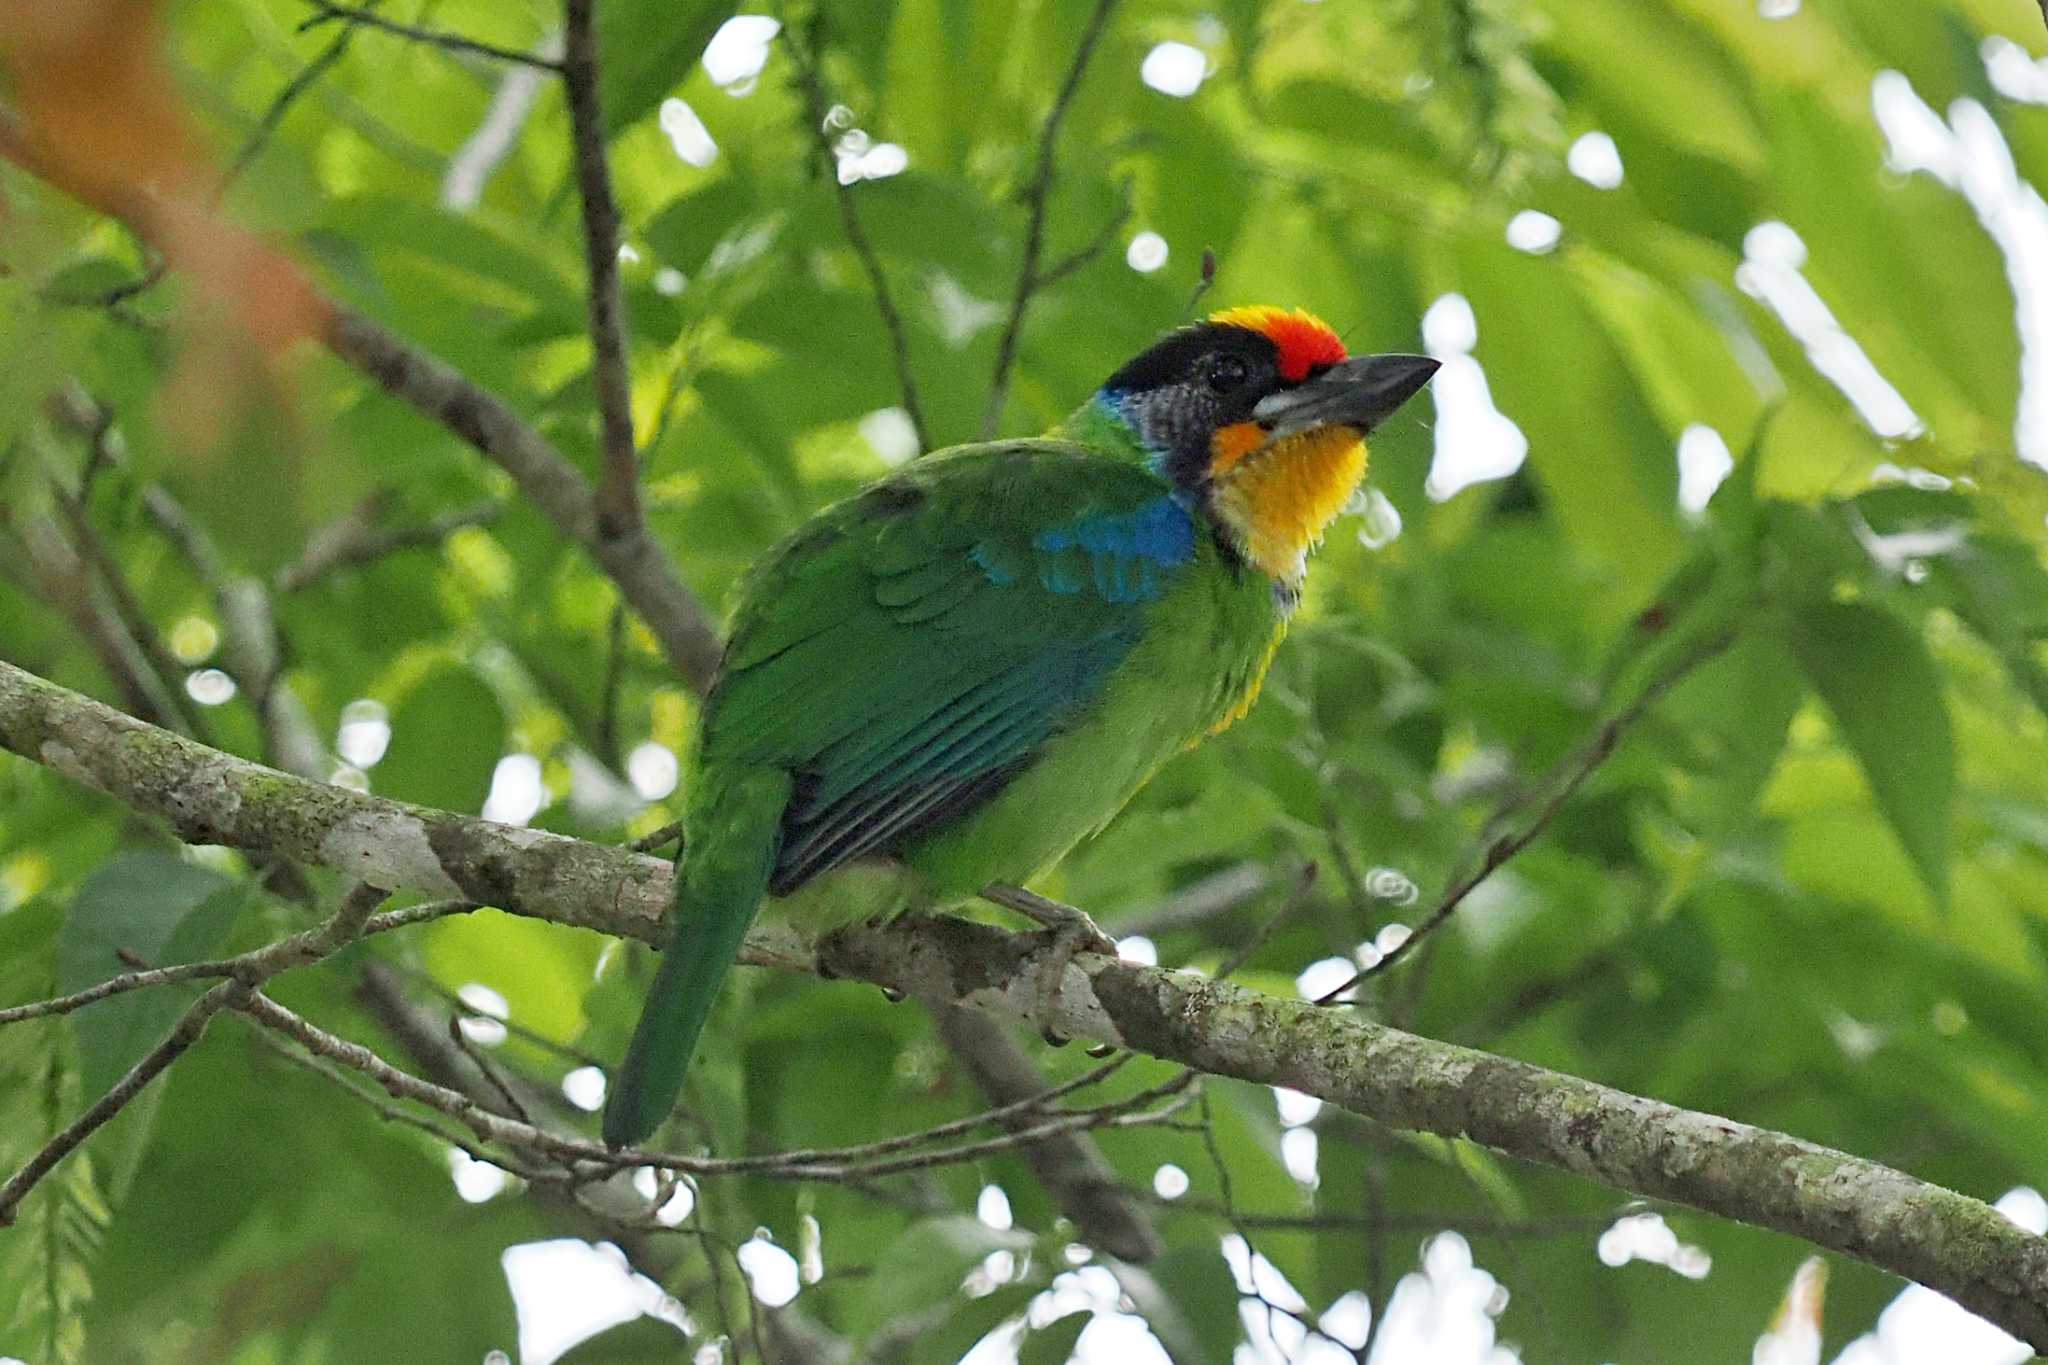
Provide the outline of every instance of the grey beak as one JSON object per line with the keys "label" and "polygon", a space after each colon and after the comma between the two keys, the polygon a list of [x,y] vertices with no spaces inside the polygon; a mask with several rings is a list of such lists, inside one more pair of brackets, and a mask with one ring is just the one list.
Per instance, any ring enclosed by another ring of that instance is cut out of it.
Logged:
{"label": "grey beak", "polygon": [[1330,425],[1347,425],[1366,435],[1424,387],[1440,366],[1437,360],[1423,355],[1385,354],[1349,358],[1305,383],[1267,396],[1254,407],[1253,417],[1276,437]]}

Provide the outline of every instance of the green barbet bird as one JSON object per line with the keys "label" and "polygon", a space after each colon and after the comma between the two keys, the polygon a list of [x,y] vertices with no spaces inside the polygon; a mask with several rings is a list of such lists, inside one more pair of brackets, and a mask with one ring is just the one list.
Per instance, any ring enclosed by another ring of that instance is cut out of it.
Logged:
{"label": "green barbet bird", "polygon": [[1348,357],[1336,334],[1305,311],[1231,308],[1173,332],[1124,366],[1047,438],[974,444],[932,454],[816,515],[761,559],[743,585],[720,670],[703,708],[668,947],[605,1109],[603,1135],[613,1147],[642,1141],[669,1113],[719,987],[762,900],[798,896],[793,910],[818,916],[874,915],[874,877],[888,883],[885,910],[940,907],[1041,873],[1113,817],[1169,757],[1227,726],[1249,708],[1299,595],[1307,554],[1358,486],[1367,465],[1363,437],[1428,382],[1437,362],[1409,354]]}

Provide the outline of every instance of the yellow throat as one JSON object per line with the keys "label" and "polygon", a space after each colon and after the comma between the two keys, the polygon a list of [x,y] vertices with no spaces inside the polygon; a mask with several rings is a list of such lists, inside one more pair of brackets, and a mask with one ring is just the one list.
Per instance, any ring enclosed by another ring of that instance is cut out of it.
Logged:
{"label": "yellow throat", "polygon": [[1297,586],[1304,572],[1307,552],[1317,546],[1366,473],[1367,453],[1359,433],[1347,427],[1323,427],[1285,437],[1261,448],[1263,435],[1253,423],[1218,430],[1212,445],[1212,507],[1217,518],[1233,533],[1244,556],[1271,578]]}

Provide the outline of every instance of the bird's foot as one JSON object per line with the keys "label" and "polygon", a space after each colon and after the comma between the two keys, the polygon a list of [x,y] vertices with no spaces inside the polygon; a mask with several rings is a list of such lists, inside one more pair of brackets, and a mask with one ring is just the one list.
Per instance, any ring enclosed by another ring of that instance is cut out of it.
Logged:
{"label": "bird's foot", "polygon": [[1032,919],[1048,930],[1073,936],[1073,952],[1088,951],[1114,957],[1117,953],[1116,941],[1099,928],[1086,912],[1012,885],[997,883],[985,888],[982,894],[984,899]]}
{"label": "bird's foot", "polygon": [[[1067,967],[1083,951],[1115,957],[1116,944],[1085,912],[1013,886],[995,885],[983,892],[986,899],[1024,915],[1042,924],[1050,941],[1048,949],[1035,971],[1036,1012],[1043,1021],[1056,1015],[1060,991]],[[1069,1040],[1047,1025],[1040,1030],[1048,1044],[1063,1047]]]}

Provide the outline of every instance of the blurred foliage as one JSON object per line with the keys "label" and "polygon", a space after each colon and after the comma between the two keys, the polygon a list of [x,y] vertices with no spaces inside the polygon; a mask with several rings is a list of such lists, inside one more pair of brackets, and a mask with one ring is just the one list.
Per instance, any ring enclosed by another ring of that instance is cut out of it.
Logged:
{"label": "blurred foliage", "polygon": [[[1405,521],[1383,549],[1339,523],[1260,707],[1230,734],[1179,761],[1047,888],[1128,929],[1222,869],[1319,863],[1318,890],[1239,975],[1271,991],[1416,915],[1463,866],[1485,821],[1690,650],[1731,631],[1734,642],[1661,698],[1545,833],[1364,1004],[1389,1021],[1886,1160],[1979,1197],[2046,1181],[2048,922],[2048,479],[2014,452],[2021,355],[2001,252],[1949,184],[1887,165],[1871,82],[1896,69],[1933,111],[1977,101],[2026,179],[2048,172],[2048,112],[1993,92],[1979,50],[1989,35],[2041,47],[2040,15],[2018,0],[1771,2],[1530,0],[1131,1],[1116,8],[1063,127],[1045,259],[1107,245],[1032,300],[1002,428],[1039,431],[1184,311],[1204,247],[1220,262],[1209,301],[1309,305],[1364,349],[1413,349],[1432,300],[1468,298],[1491,398],[1529,440],[1518,474],[1431,498],[1432,427],[1421,404],[1374,439],[1372,480]],[[227,1018],[159,1087],[40,1189],[0,1244],[0,1353],[32,1361],[476,1361],[519,1337],[499,1254],[516,1241],[600,1233],[517,1191],[464,1204],[442,1148],[282,1061]],[[599,7],[650,518],[692,587],[713,603],[771,540],[899,458],[890,349],[778,38],[758,76],[721,90],[697,61],[726,7],[608,0]],[[332,290],[490,387],[587,467],[596,451],[577,216],[560,91],[489,59],[308,18],[297,0],[189,0],[168,10],[168,59],[231,180],[226,210],[287,244]],[[107,308],[95,300],[149,266],[122,230],[10,169],[0,169],[0,652],[35,671],[111,699],[119,692],[25,567],[22,532],[78,481],[86,447],[44,400],[73,378],[115,415],[121,456],[90,488],[88,516],[183,666],[220,663],[215,598],[142,513],[141,487],[160,480],[214,533],[235,570],[268,577],[372,491],[394,527],[511,492],[474,452],[325,354],[298,358],[283,413],[195,434],[191,405],[248,405],[176,382],[204,300],[174,277]],[[591,564],[516,499],[491,523],[325,576],[276,601],[290,684],[331,741],[352,702],[390,720],[389,749],[358,772],[375,791],[477,811],[506,753],[539,759],[546,828],[612,841],[655,830],[677,806],[634,796],[628,758],[685,742],[695,706]],[[1496,1328],[1531,1360],[1742,1360],[1804,1253],[1788,1239],[1677,1211],[1672,1226],[1713,1256],[1703,1281],[1593,1254],[1613,1192],[1323,1110],[1318,1187],[1288,1175],[1270,1094],[1216,1086],[1213,1139],[1151,1128],[1101,1139],[1112,1164],[1140,1190],[1170,1161],[1192,1181],[1133,1305],[1184,1360],[1226,1360],[1241,1331],[1213,1210],[1226,1191],[1239,1211],[1455,1222],[1512,1294]],[[908,169],[849,189],[897,297],[933,440],[973,439],[1016,274],[1039,128],[1090,8],[1079,0],[859,0],[803,19],[842,127],[906,149]],[[704,1188],[666,1284],[707,1332],[733,1247],[759,1228],[793,1249],[816,1220],[824,1274],[794,1306],[854,1342],[916,1322],[901,1359],[952,1361],[1053,1280],[1069,1233],[1019,1161],[936,1170],[896,1202],[843,1186],[742,1181]],[[106,803],[26,763],[0,758],[0,1002],[34,999],[110,974],[110,944],[165,962],[253,945],[297,922],[239,860],[172,853]],[[873,1140],[981,1107],[920,1016],[858,986],[742,973],[693,1081],[683,1137],[725,1154]],[[355,982],[373,958],[443,991],[486,983],[520,1026],[498,1057],[542,1085],[621,1048],[650,960],[571,930],[489,914],[420,926],[278,983],[295,1009],[396,1051]],[[135,1058],[189,996],[113,1001],[64,1020],[0,1029],[0,1166],[11,1168]],[[1803,278],[1924,426],[1882,440],[1739,272],[1755,225],[1779,219],[1804,240]],[[1416,1232],[1252,1230],[1313,1313],[1411,1268]],[[379,13],[529,52],[559,28],[549,4],[406,0]],[[1213,967],[1280,904],[1279,875],[1264,896],[1154,933],[1161,962]],[[1680,510],[1676,442],[1694,423],[1717,431],[1738,466],[1703,516]],[[1896,1282],[1840,1261],[1825,1306],[1830,1351],[1870,1325]],[[1139,65],[1164,41],[1199,47],[1211,69],[1190,98],[1147,89]],[[646,1321],[590,1342],[573,1360],[679,1360],[675,1335]],[[491,128],[509,138],[473,205],[448,207],[443,182]],[[1610,189],[1571,174],[1567,149],[1592,130],[1612,134],[1625,172]],[[205,709],[214,742],[257,756],[261,732],[245,696]],[[1024,1339],[1025,1360],[1062,1360],[1082,1324],[1062,1317]],[[1510,246],[1507,223],[1532,209],[1562,224],[1553,248]],[[997,1233],[968,1217],[983,1184],[1007,1190],[1017,1228]],[[703,167],[678,158],[682,100],[718,149]],[[1123,248],[1141,230],[1165,238],[1164,269],[1133,270]],[[998,1251],[1014,1275],[982,1298],[955,1291]],[[264,111],[330,45],[341,48],[267,128]],[[1109,1087],[1126,1094],[1167,1074],[1141,1063]],[[1086,1059],[1042,1053],[1054,1078]]]}

